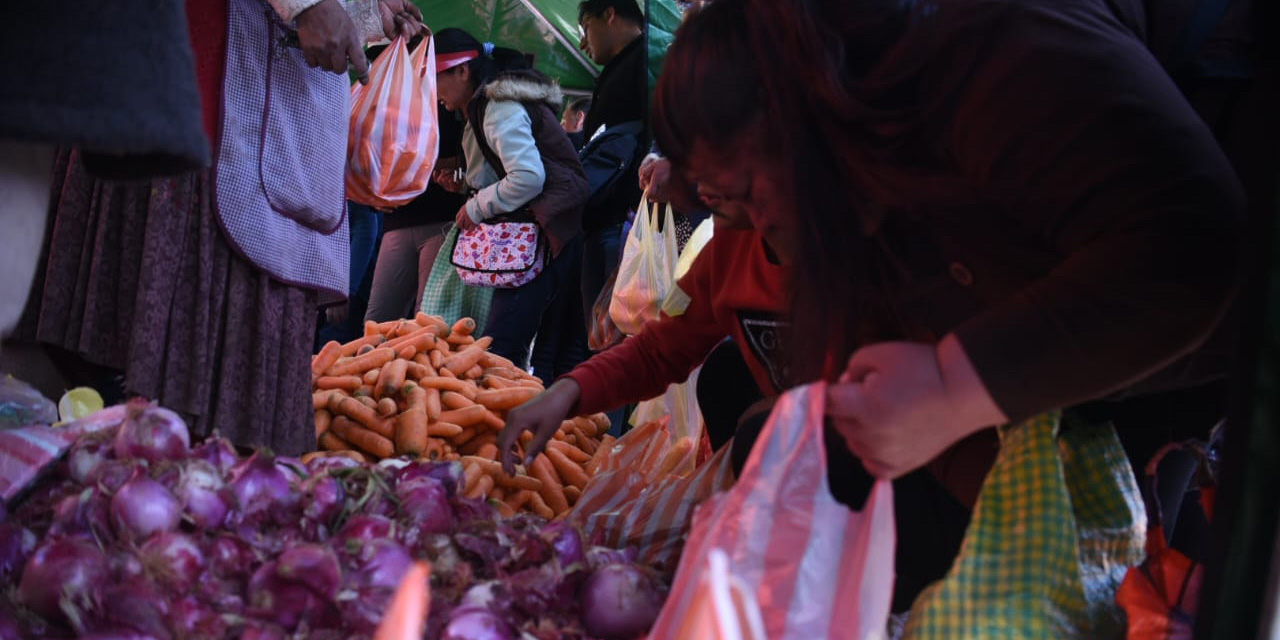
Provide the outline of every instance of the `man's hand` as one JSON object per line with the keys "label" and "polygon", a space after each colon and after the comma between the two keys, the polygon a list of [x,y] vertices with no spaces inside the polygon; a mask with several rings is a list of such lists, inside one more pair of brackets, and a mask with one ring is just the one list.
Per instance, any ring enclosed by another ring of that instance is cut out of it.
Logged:
{"label": "man's hand", "polygon": [[827,413],[851,450],[873,476],[889,479],[897,478],[923,466],[958,441],[983,428],[1003,423],[1005,418],[981,384],[954,336],[949,336],[939,345],[902,342],[891,342],[869,345],[854,352],[839,382],[828,387]]}
{"label": "man's hand", "polygon": [[403,36],[408,40],[425,31],[430,34],[423,23],[421,11],[410,0],[379,0],[378,7],[385,35],[390,39],[394,39],[398,36]]}
{"label": "man's hand", "polygon": [[668,159],[652,154],[645,157],[638,171],[639,183],[642,190],[648,190],[650,199],[657,202],[669,202],[669,196],[667,192],[671,176],[671,164]]}
{"label": "man's hand", "polygon": [[[580,389],[577,383],[570,379],[563,379],[554,383],[545,391],[524,404],[510,411],[497,442],[504,471],[509,474],[514,474],[516,464],[523,463],[528,466],[543,449],[569,415],[580,396]],[[524,449],[525,457],[523,461],[517,459],[515,444],[520,435],[526,431],[533,431],[534,437]]]}
{"label": "man's hand", "polygon": [[458,211],[455,217],[455,225],[462,231],[470,230],[478,226],[471,218],[467,210],[465,202]]}
{"label": "man's hand", "polygon": [[354,25],[339,0],[324,0],[298,14],[296,19],[299,42],[308,66],[317,67],[335,73],[342,74],[348,72],[348,61],[361,82],[367,82],[368,64]]}

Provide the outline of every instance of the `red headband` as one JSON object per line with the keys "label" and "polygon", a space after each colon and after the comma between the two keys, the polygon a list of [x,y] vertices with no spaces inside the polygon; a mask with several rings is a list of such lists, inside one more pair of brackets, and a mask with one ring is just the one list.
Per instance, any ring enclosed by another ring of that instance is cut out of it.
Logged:
{"label": "red headband", "polygon": [[479,57],[480,53],[478,50],[465,51],[445,54],[437,54],[436,59],[437,73],[442,72],[470,61]]}

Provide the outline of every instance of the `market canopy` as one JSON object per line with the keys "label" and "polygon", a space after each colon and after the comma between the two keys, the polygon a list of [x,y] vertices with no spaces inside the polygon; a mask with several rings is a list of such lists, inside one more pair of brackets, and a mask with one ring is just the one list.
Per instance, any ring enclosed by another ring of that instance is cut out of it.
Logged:
{"label": "market canopy", "polygon": [[[580,35],[578,24],[578,0],[412,0],[423,11],[425,23],[434,30],[450,27],[462,28],[482,40],[534,54],[536,68],[557,80],[568,94],[590,94],[600,70],[577,46]],[[650,87],[654,84],[667,48],[680,21],[680,13],[673,0],[640,0],[642,10],[647,7],[649,18]]]}

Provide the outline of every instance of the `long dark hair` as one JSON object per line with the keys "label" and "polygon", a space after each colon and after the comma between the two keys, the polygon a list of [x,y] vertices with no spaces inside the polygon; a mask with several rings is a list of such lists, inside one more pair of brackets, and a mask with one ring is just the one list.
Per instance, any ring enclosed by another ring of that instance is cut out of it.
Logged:
{"label": "long dark hair", "polygon": [[833,375],[858,344],[895,337],[902,331],[886,294],[897,275],[885,258],[875,232],[889,211],[912,208],[956,186],[933,148],[928,127],[929,105],[921,104],[914,89],[927,54],[899,52],[895,47],[908,25],[922,14],[916,3],[887,0],[716,0],[691,16],[678,31],[659,80],[655,102],[655,133],[660,147],[679,169],[687,165],[690,150],[697,140],[712,150],[723,150],[758,121],[768,138],[768,145],[791,171],[781,177],[795,212],[791,277],[793,336],[820,336],[824,339],[792,340],[788,348],[794,383]]}
{"label": "long dark hair", "polygon": [[519,71],[533,71],[533,60],[532,56],[511,48],[501,47],[492,47],[492,51],[486,52],[484,44],[467,32],[458,28],[444,28],[434,34],[437,55],[442,54],[476,51],[480,55],[464,64],[469,67],[472,81],[477,88],[482,87],[504,72]]}

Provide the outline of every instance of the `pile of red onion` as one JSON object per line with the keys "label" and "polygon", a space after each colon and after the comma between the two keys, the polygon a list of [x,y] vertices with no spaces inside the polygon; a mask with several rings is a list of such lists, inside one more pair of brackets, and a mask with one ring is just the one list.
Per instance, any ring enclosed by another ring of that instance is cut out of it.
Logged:
{"label": "pile of red onion", "polygon": [[643,636],[656,617],[667,589],[659,577],[624,551],[588,546],[576,528],[526,514],[504,519],[487,503],[461,497],[462,470],[459,464],[390,460],[364,466],[344,458],[318,458],[306,464],[261,450],[242,459],[228,441],[216,437],[191,448],[187,427],[175,413],[144,403],[131,405],[121,426],[81,437],[54,474],[42,481],[8,514],[0,508],[0,633],[4,639],[62,638],[160,640],[241,638],[255,640],[371,638],[394,589],[415,558],[432,562],[431,612],[424,637],[449,640],[564,639],[596,638],[626,640]]}

